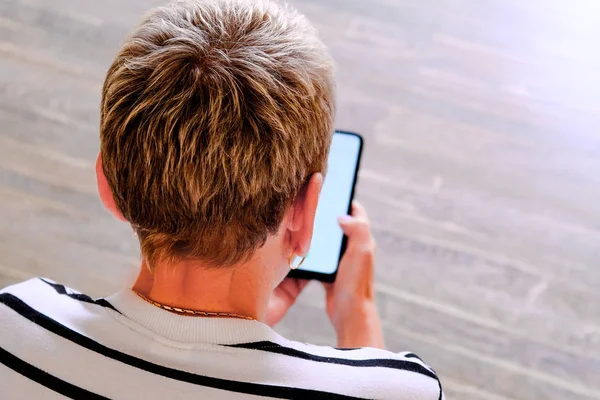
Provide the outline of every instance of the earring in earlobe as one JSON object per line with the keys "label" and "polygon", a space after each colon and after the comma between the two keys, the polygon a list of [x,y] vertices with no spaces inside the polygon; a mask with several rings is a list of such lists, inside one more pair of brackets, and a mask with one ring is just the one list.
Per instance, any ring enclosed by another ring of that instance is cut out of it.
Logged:
{"label": "earring in earlobe", "polygon": [[292,251],[289,257],[288,262],[289,267],[291,270],[295,270],[299,268],[305,260],[307,256],[303,256],[299,263],[298,263],[294,265],[293,262],[295,257],[295,253],[296,252]]}

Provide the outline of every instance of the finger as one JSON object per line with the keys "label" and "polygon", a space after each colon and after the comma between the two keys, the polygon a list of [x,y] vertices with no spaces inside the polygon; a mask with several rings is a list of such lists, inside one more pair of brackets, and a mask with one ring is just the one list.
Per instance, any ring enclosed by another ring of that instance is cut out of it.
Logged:
{"label": "finger", "polygon": [[368,221],[369,219],[367,213],[365,209],[358,201],[354,200],[352,203],[352,216],[355,218],[364,220]]}
{"label": "finger", "polygon": [[311,280],[296,278],[286,277],[280,284],[280,286],[285,286],[290,285],[300,290],[304,289],[304,288],[310,281]]}
{"label": "finger", "polygon": [[296,283],[298,288],[298,292],[301,292],[310,282],[310,280],[302,279],[297,279],[297,281]]}
{"label": "finger", "polygon": [[334,285],[333,283],[321,282],[325,290],[326,294],[329,294],[333,289]]}
{"label": "finger", "polygon": [[370,240],[370,235],[369,224],[367,220],[358,218],[351,216],[342,216],[338,218],[338,222],[345,235],[347,236],[351,244],[357,241],[366,241]]}
{"label": "finger", "polygon": [[287,297],[291,300],[294,301],[296,298],[309,282],[309,280],[293,278],[287,278],[279,285],[278,289]]}

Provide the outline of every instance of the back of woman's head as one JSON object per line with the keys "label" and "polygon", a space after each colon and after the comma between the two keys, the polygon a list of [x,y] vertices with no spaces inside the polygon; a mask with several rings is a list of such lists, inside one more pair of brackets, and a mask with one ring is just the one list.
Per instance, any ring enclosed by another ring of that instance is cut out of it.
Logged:
{"label": "back of woman's head", "polygon": [[157,260],[198,259],[216,266],[231,265],[248,257],[277,231],[287,208],[311,174],[324,171],[333,127],[334,107],[333,61],[307,20],[290,8],[267,1],[188,0],[154,10],[128,38],[109,70],[104,84],[101,111],[101,152],[103,169],[118,209],[137,231],[142,247],[142,253],[152,267]]}

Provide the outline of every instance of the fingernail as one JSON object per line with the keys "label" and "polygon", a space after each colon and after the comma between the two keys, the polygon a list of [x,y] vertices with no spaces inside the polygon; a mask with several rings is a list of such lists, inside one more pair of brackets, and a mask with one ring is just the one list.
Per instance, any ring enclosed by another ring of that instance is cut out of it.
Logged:
{"label": "fingernail", "polygon": [[343,215],[338,217],[338,222],[341,223],[346,223],[351,221],[352,219],[352,217],[348,215]]}

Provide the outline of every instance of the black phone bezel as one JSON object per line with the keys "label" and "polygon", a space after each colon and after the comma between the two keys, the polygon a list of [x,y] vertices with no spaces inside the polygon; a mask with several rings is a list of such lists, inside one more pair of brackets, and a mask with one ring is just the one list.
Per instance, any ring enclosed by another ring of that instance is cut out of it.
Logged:
{"label": "black phone bezel", "polygon": [[[312,279],[331,283],[335,281],[339,267],[339,264],[347,246],[347,236],[343,235],[338,261],[338,265],[333,273],[328,274],[312,271],[300,270],[302,269],[291,270],[288,276],[290,277],[304,279]],[[335,134],[343,134],[355,136],[359,139],[359,146],[358,157],[354,174],[349,204],[347,213],[351,215],[352,207],[352,202],[354,198],[358,177],[358,173],[360,166],[364,144],[364,139],[360,134],[353,132],[342,130],[335,130]]]}

